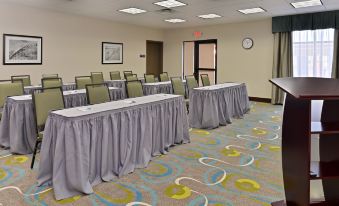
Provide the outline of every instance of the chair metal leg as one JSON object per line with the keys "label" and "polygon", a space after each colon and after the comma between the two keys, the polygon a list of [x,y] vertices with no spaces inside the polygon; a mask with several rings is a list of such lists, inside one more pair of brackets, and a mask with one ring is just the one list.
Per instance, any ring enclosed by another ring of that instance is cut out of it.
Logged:
{"label": "chair metal leg", "polygon": [[31,169],[33,169],[35,160],[35,158],[39,144],[40,143],[42,142],[39,140],[37,140],[35,146],[32,159],[31,165]]}

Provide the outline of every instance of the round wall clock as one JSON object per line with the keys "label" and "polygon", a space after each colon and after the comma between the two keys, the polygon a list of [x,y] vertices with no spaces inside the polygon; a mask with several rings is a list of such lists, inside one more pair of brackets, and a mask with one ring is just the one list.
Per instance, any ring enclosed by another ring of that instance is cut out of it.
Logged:
{"label": "round wall clock", "polygon": [[250,38],[244,38],[242,44],[243,48],[246,49],[250,49],[253,47],[253,43],[254,44],[252,39]]}

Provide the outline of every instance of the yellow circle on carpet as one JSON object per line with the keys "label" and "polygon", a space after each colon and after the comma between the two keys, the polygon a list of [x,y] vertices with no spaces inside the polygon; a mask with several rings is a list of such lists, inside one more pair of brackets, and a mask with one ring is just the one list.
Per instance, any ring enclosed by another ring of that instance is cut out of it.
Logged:
{"label": "yellow circle on carpet", "polygon": [[0,180],[4,179],[7,175],[6,171],[0,168]]}
{"label": "yellow circle on carpet", "polygon": [[192,132],[193,133],[200,135],[209,135],[210,133],[210,132],[203,130],[201,130],[193,129]]}
{"label": "yellow circle on carpet", "polygon": [[166,167],[158,163],[153,162],[153,164],[148,167],[149,168],[144,169],[144,172],[151,175],[160,175],[164,174],[169,170]]}
{"label": "yellow circle on carpet", "polygon": [[255,133],[257,135],[266,135],[267,134],[267,130],[262,128],[253,128],[253,133]]}
{"label": "yellow circle on carpet", "polygon": [[28,157],[23,155],[19,155],[21,156],[15,156],[11,158],[8,159],[5,163],[5,165],[9,165],[20,164],[25,163],[28,159]]}
{"label": "yellow circle on carpet", "polygon": [[55,201],[59,204],[69,204],[74,202],[80,199],[82,197],[79,195],[77,196],[76,196],[69,198],[64,199],[57,201]]}
{"label": "yellow circle on carpet", "polygon": [[[117,193],[118,193],[120,197],[113,197],[110,195],[100,192],[96,192],[96,194],[100,196],[102,198],[111,203],[116,204],[122,204],[124,205],[128,203],[133,201],[135,198],[134,192],[128,188],[122,185],[113,183],[114,187],[116,187],[117,190],[118,188]],[[124,195],[119,194],[121,193],[124,193]]]}
{"label": "yellow circle on carpet", "polygon": [[224,148],[221,152],[224,156],[233,157],[238,157],[242,154],[240,152],[235,149],[230,149]]}
{"label": "yellow circle on carpet", "polygon": [[274,152],[277,152],[281,151],[281,147],[279,146],[270,146],[269,149],[270,150]]}
{"label": "yellow circle on carpet", "polygon": [[191,196],[191,192],[190,188],[187,187],[182,185],[172,184],[166,188],[164,192],[168,197],[179,200],[185,199]]}
{"label": "yellow circle on carpet", "polygon": [[259,190],[260,190],[260,186],[256,181],[248,179],[238,179],[235,183],[235,185],[238,189],[249,192],[255,192]]}

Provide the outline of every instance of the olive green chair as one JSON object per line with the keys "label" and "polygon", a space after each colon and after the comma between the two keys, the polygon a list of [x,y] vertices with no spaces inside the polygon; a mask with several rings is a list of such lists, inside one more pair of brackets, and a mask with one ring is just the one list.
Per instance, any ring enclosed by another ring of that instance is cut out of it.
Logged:
{"label": "olive green chair", "polygon": [[183,83],[181,77],[172,77],[171,80],[173,91],[174,94],[178,95],[182,95],[182,96],[186,97],[184,84]]}
{"label": "olive green chair", "polygon": [[121,80],[121,78],[120,71],[113,71],[111,72],[110,73],[110,79],[113,80]]}
{"label": "olive green chair", "polygon": [[11,82],[11,80],[0,80],[0,120],[2,117],[2,110],[6,101],[6,98],[10,96],[17,96],[22,95],[24,94],[24,90],[22,80],[19,80],[14,83]]}
{"label": "olive green chair", "polygon": [[164,72],[159,75],[160,79],[161,82],[170,81],[169,77],[167,72]]}
{"label": "olive green chair", "polygon": [[125,80],[127,76],[129,76],[133,75],[133,72],[131,71],[123,71],[124,76]]}
{"label": "olive green chair", "polygon": [[188,75],[186,76],[185,76],[187,88],[187,92],[188,92],[187,96],[189,96],[189,92],[193,89],[198,87],[198,84],[196,80],[194,75]]}
{"label": "olive green chair", "polygon": [[106,84],[89,84],[91,85],[86,85],[87,101],[90,105],[103,103],[111,101],[109,89]]}
{"label": "olive green chair", "polygon": [[51,91],[53,90],[48,88],[56,88],[61,87],[62,89],[63,83],[61,78],[45,78],[41,79],[41,84],[43,89],[50,89],[45,91]]}
{"label": "olive green chair", "polygon": [[135,81],[126,81],[126,86],[127,94],[128,98],[131,98],[144,96],[143,89],[143,87],[141,81],[137,80]]}
{"label": "olive green chair", "polygon": [[76,78],[75,76],[76,89],[86,89],[86,85],[92,84],[92,80],[91,76],[77,76]]}
{"label": "olive green chair", "polygon": [[155,75],[151,74],[144,74],[145,82],[146,83],[154,83],[155,81]]}
{"label": "olive green chair", "polygon": [[185,102],[188,110],[189,104],[189,99],[186,99],[186,94],[184,85],[182,81],[181,77],[172,77],[171,80],[173,91],[173,93],[177,95],[181,95],[184,96],[185,100]]}
{"label": "olive green chair", "polygon": [[133,75],[127,75],[126,77],[126,81],[137,81],[138,79],[137,75],[135,74],[131,74]]}
{"label": "olive green chair", "polygon": [[36,123],[37,133],[37,137],[32,159],[31,165],[31,169],[33,169],[35,160],[35,158],[38,148],[42,141],[43,137],[43,132],[45,125],[47,119],[50,112],[56,110],[64,109],[65,107],[63,94],[62,89],[61,87],[55,87],[53,88],[47,88],[42,90],[42,91],[37,90],[32,94],[34,112]]}
{"label": "olive green chair", "polygon": [[102,72],[91,72],[92,85],[93,84],[102,84],[104,83],[104,79],[103,74]]}
{"label": "olive green chair", "polygon": [[210,86],[211,85],[210,82],[208,74],[202,74],[200,75],[203,86]]}
{"label": "olive green chair", "polygon": [[21,83],[22,82],[24,87],[27,86],[31,86],[31,82],[30,75],[17,75],[15,76],[11,76],[11,79],[12,83],[16,83],[17,82]]}
{"label": "olive green chair", "polygon": [[59,78],[59,75],[57,74],[44,74],[43,73],[42,78]]}

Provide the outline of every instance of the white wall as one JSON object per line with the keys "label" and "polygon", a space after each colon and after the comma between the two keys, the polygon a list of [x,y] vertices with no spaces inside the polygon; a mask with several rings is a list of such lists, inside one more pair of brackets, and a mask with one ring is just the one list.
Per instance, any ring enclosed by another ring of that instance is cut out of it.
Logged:
{"label": "white wall", "polygon": [[[171,75],[180,75],[182,70],[182,47],[183,41],[196,40],[193,35],[194,30],[203,32],[201,39],[218,39],[218,83],[229,81],[246,82],[250,96],[267,98],[271,98],[271,85],[268,81],[272,75],[273,53],[273,35],[271,31],[271,19],[265,20],[242,23],[217,25],[184,29],[170,30],[165,30],[164,57],[164,71],[166,71]],[[254,40],[254,47],[249,50],[242,49],[242,39],[248,36]]]}
{"label": "white wall", "polygon": [[[164,31],[131,25],[120,24],[105,20],[61,13],[45,10],[16,5],[1,3],[0,10],[0,33],[40,36],[43,37],[43,65],[0,65],[0,79],[9,79],[11,75],[20,74],[28,74],[32,75],[32,80],[35,84],[40,82],[41,74],[46,73],[59,73],[63,78],[65,82],[74,81],[74,76],[79,75],[87,75],[92,71],[103,71],[105,74],[105,78],[109,78],[108,71],[119,70],[132,70],[141,76],[146,72],[146,59],[138,57],[141,54],[146,54],[146,40],[150,40],[163,41],[163,32]],[[120,42],[124,43],[124,64],[106,65],[101,65],[101,43],[105,41],[110,42]],[[0,46],[2,49],[2,41],[0,41]],[[0,56],[2,57],[2,50],[0,50]]]}

